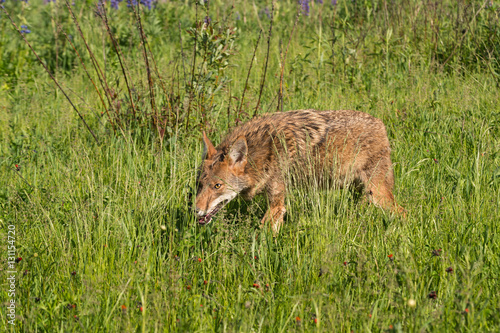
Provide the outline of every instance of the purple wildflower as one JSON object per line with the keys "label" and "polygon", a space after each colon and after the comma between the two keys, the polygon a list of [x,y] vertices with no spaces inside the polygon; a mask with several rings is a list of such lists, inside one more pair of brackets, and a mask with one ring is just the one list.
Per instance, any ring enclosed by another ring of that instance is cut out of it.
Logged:
{"label": "purple wildflower", "polygon": [[309,16],[310,10],[310,0],[299,0],[299,3],[301,7],[302,12],[305,16]]}
{"label": "purple wildflower", "polygon": [[316,0],[316,3],[323,4],[323,0]]}
{"label": "purple wildflower", "polygon": [[110,0],[111,8],[116,9],[120,8],[119,7],[119,3],[123,0]]}
{"label": "purple wildflower", "polygon": [[99,0],[96,5],[96,9],[97,9],[96,13],[100,18],[102,11],[103,13],[104,4],[103,0]]}
{"label": "purple wildflower", "polygon": [[210,25],[211,21],[212,21],[210,17],[208,16],[207,15],[204,19],[204,22],[207,26]]}
{"label": "purple wildflower", "polygon": [[153,0],[140,0],[140,3],[146,7],[147,7],[150,11],[152,6]]}
{"label": "purple wildflower", "polygon": [[[127,0],[127,7],[137,6],[140,4],[141,4],[151,10],[154,0]],[[122,0],[120,0],[121,3]]]}
{"label": "purple wildflower", "polygon": [[31,33],[31,30],[27,29],[28,27],[25,25],[21,25],[21,30],[19,31],[23,34],[27,34]]}
{"label": "purple wildflower", "polygon": [[331,3],[331,5],[336,6],[337,4],[337,0],[332,0]]}

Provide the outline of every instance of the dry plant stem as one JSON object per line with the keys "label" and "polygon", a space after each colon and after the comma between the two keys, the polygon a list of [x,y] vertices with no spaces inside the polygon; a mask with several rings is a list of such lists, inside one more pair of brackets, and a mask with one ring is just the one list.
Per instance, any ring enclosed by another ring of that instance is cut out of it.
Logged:
{"label": "dry plant stem", "polygon": [[40,63],[44,68],[56,85],[64,95],[73,108],[76,112],[88,130],[92,135],[96,142],[99,143],[98,139],[87,123],[84,119],[82,115],[78,110],[69,97],[49,70],[34,50],[31,45],[20,31],[15,23],[12,19],[10,15],[4,7],[2,4],[1,8],[8,17],[15,29],[17,31],[24,41],[29,47]]}
{"label": "dry plant stem", "polygon": [[[101,86],[104,90],[106,92],[108,91],[108,88],[106,80],[104,80],[104,84],[106,87],[103,86],[103,79],[102,79],[104,76],[102,72],[101,68],[94,55],[94,54],[87,43],[87,41],[84,36],[77,19],[67,0],[65,0],[66,8],[67,6],[68,10],[72,17],[78,31],[78,32],[82,38],[83,42],[84,43],[93,65],[100,82],[101,82]],[[108,102],[109,102],[111,107],[111,103],[108,98]],[[107,94],[106,95],[106,97],[108,97]]]}
{"label": "dry plant stem", "polygon": [[484,9],[489,0],[485,0],[481,7],[479,9],[469,23],[459,42],[456,44],[453,50],[446,60],[445,61],[442,66],[443,69],[445,65],[446,65],[453,56],[455,53],[459,45],[461,45],[465,37],[470,29],[472,23],[476,18],[480,12]]}
{"label": "dry plant stem", "polygon": [[[139,26],[142,41],[144,57],[146,65],[148,78],[148,82],[150,91],[150,99],[151,103],[152,111],[155,115],[155,123],[158,133],[160,137],[160,144],[163,145],[163,138],[165,133],[166,119],[164,123],[160,120],[160,116],[156,105],[151,72],[148,57],[148,50],[156,71],[157,76],[163,91],[167,97],[167,101],[169,101],[168,93],[167,93],[160,75],[152,52],[148,43],[142,27],[142,23],[140,15],[140,10],[139,3],[137,3],[137,7],[133,6]],[[170,102],[169,105],[170,108]]]}
{"label": "dry plant stem", "polygon": [[210,1],[204,1],[206,9],[206,17],[209,17],[209,11]]}
{"label": "dry plant stem", "polygon": [[179,34],[180,42],[181,54],[183,70],[184,78],[185,85],[187,85],[186,77],[186,73],[184,57],[183,47],[182,38],[181,28],[181,24],[180,21],[178,25],[179,29]]}
{"label": "dry plant stem", "polygon": [[[197,38],[197,33],[195,33],[195,41],[193,49],[193,59],[191,72],[190,93],[188,101],[188,105],[186,117],[186,124],[185,128],[187,129],[189,125],[189,118],[190,114],[191,104],[194,94],[194,76],[196,61]],[[196,6],[195,7],[196,11],[196,15],[195,20],[197,26],[198,24],[198,2],[196,2]]]}
{"label": "dry plant stem", "polygon": [[460,18],[460,9],[461,1],[459,0],[457,2],[457,10],[455,22],[455,28],[454,26],[455,34],[455,40],[458,40],[459,36]]}
{"label": "dry plant stem", "polygon": [[67,7],[70,14],[71,15],[79,33],[85,45],[88,52],[93,65],[95,71],[101,85],[105,93],[109,105],[109,109],[113,108],[112,107],[112,103],[110,99],[109,92],[110,91],[102,71],[99,65],[84,36],[77,19],[69,4],[68,0],[65,0],[66,7]]}
{"label": "dry plant stem", "polygon": [[[9,168],[12,170],[20,177],[22,181],[26,183],[31,189],[35,189],[34,188],[25,178],[21,176],[20,172],[14,168]],[[3,6],[0,5],[0,7],[4,8],[3,7]]]}
{"label": "dry plant stem", "polygon": [[282,63],[281,67],[280,84],[279,91],[278,104],[277,108],[279,111],[280,107],[282,112],[283,112],[283,88],[284,70],[286,59],[290,44],[291,41],[297,24],[300,16],[300,10],[299,10],[296,16],[296,18],[293,26],[285,52],[281,62]]}
{"label": "dry plant stem", "polygon": [[232,96],[231,95],[231,85],[229,85],[228,89],[229,97],[228,101],[227,116],[227,127],[229,131],[230,125],[230,116],[231,100]]}
{"label": "dry plant stem", "polygon": [[157,120],[158,118],[158,114],[155,103],[155,99],[153,87],[153,84],[149,62],[146,46],[146,37],[143,30],[141,21],[139,3],[137,5],[132,7],[135,14],[142,42],[143,50],[143,54],[147,72],[148,82],[150,93],[150,99],[152,110],[156,115]]}
{"label": "dry plant stem", "polygon": [[269,105],[268,110],[267,108],[266,113],[269,113],[272,107],[272,106],[274,103],[279,94],[279,92],[277,92],[274,96],[270,104]]}
{"label": "dry plant stem", "polygon": [[164,85],[164,83],[162,79],[158,69],[157,64],[154,57],[149,44],[146,40],[146,45],[148,49],[150,57],[151,57],[154,67],[156,73],[162,87],[162,89],[168,97],[168,94]]}
{"label": "dry plant stem", "polygon": [[105,27],[111,40],[119,61],[127,88],[132,109],[134,117],[136,117],[136,111],[134,103],[132,98],[131,91],[127,76],[122,59],[121,53],[118,45],[113,35],[109,26],[109,25],[105,8],[105,6],[101,6],[100,9],[100,13],[102,13],[102,16]]}
{"label": "dry plant stem", "polygon": [[116,131],[114,122],[113,122],[102,96],[102,95],[88,71],[83,60],[79,54],[73,43],[71,41],[65,31],[59,26],[60,31],[62,32],[71,46],[75,52],[81,63],[84,70],[95,89],[103,106],[108,117],[108,119],[112,126],[114,132]]}
{"label": "dry plant stem", "polygon": [[[61,83],[62,87],[71,93],[78,99],[79,99],[82,104],[89,110],[93,112],[99,124],[101,125],[103,124],[100,118],[101,114],[94,108],[87,103],[85,99],[81,97],[78,93],[71,88],[71,87],[64,85],[64,83]],[[72,95],[70,94],[69,94],[70,96]],[[82,107],[79,108],[82,109]]]}
{"label": "dry plant stem", "polygon": [[[193,87],[194,83],[194,76],[196,60],[196,56],[197,40],[197,34],[195,34],[195,41],[193,51],[193,61],[191,71],[191,81],[190,83],[192,89]],[[196,23],[198,26],[198,3],[196,3],[196,16],[195,21],[196,19]]]}
{"label": "dry plant stem", "polygon": [[276,111],[279,111],[280,109],[280,103],[282,87],[281,86],[281,77],[282,61],[284,54],[283,47],[283,43],[281,38],[279,38],[278,46],[279,54],[279,59],[280,77],[280,85],[279,85],[277,94],[278,98],[278,102]]}
{"label": "dry plant stem", "polygon": [[[176,80],[175,81],[175,73],[177,70],[177,77],[180,77],[179,69],[178,66],[174,66],[174,71],[172,71],[171,82],[172,82],[171,87],[171,96],[175,96],[175,85],[176,81],[177,81],[177,93],[179,97],[180,95],[180,79]],[[179,116],[180,109],[179,105],[176,106],[175,119],[175,128],[177,132],[179,124],[179,120],[180,114]]]}
{"label": "dry plant stem", "polygon": [[241,112],[244,101],[246,91],[248,87],[248,84],[249,78],[254,61],[256,53],[262,34],[262,30],[260,30],[258,38],[255,46],[254,51],[250,64],[244,88],[241,99],[240,104],[238,111],[238,116]]}
{"label": "dry plant stem", "polygon": [[170,97],[168,92],[165,86],[162,78],[160,74],[153,54],[150,47],[149,43],[147,43],[147,48],[148,46],[149,53],[153,62],[154,68],[163,91],[167,98],[167,100],[168,106],[170,111],[173,112],[173,110],[170,101]]}
{"label": "dry plant stem", "polygon": [[434,31],[433,38],[434,46],[432,58],[432,63],[435,64],[437,52],[437,48],[439,37],[439,23],[435,23],[438,22],[438,3],[437,1],[434,5],[434,18],[432,22],[431,20],[431,27],[432,27]]}
{"label": "dry plant stem", "polygon": [[335,74],[335,49],[334,49],[336,41],[335,30],[334,21],[335,23],[336,14],[337,10],[337,6],[335,6],[333,13],[333,17],[331,23],[330,22],[330,27],[332,35],[332,41],[331,45],[332,55],[332,74]]}
{"label": "dry plant stem", "polygon": [[386,25],[384,33],[385,35],[388,29],[388,20],[389,22],[388,13],[387,2],[388,1],[384,0],[384,14],[385,14],[384,16]]}
{"label": "dry plant stem", "polygon": [[[205,92],[203,88],[198,95],[198,101],[202,100],[201,101],[201,102],[202,103],[198,102],[198,110],[201,116],[201,121],[206,124],[206,110],[204,109],[205,103]],[[198,74],[198,78],[202,76],[203,68],[203,64],[206,64],[206,62],[208,51],[207,49],[208,45],[206,42],[205,45],[203,52],[203,57],[202,64],[199,68]],[[210,3],[208,0],[206,3],[206,17],[209,17],[209,7]],[[202,25],[202,26],[206,25],[207,30],[210,23],[210,22],[205,23],[205,19],[204,18]],[[218,76],[216,76],[216,84],[215,82],[216,86],[218,82]]]}
{"label": "dry plant stem", "polygon": [[257,104],[255,108],[253,117],[256,117],[260,104],[260,102],[263,90],[265,83],[266,76],[268,64],[269,55],[270,51],[270,44],[272,35],[272,31],[274,15],[274,10],[275,6],[273,0],[272,5],[272,7],[270,23],[270,27],[268,37],[268,45],[265,64],[264,69],[264,71],[260,87],[260,90],[258,99]]}
{"label": "dry plant stem", "polygon": [[[54,44],[55,42],[54,48],[55,46],[55,71],[57,74],[58,69],[59,57],[59,48],[58,41],[59,39],[58,32],[56,28],[58,24],[56,21],[55,17],[57,17],[57,12],[58,6],[54,6],[53,8],[52,6],[51,17],[52,15],[51,21],[54,35],[55,39]],[[55,14],[54,16],[54,12],[55,10]]]}

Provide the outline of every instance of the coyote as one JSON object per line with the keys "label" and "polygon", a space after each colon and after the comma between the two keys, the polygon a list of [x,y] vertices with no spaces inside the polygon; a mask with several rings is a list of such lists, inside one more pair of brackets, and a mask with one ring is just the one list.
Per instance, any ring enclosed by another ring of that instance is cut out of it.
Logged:
{"label": "coyote", "polygon": [[267,195],[269,207],[261,223],[269,223],[276,234],[279,230],[285,213],[285,194],[287,184],[311,181],[341,188],[351,186],[358,191],[364,191],[368,200],[381,207],[403,212],[396,204],[392,192],[394,182],[389,143],[385,127],[382,121],[363,112],[348,110],[330,111],[299,110],[263,116],[252,120],[236,128],[215,148],[203,131],[204,148],[203,159],[199,172],[197,183],[196,208],[199,224],[207,224],[222,207],[238,195],[250,201],[255,195],[263,192]]}

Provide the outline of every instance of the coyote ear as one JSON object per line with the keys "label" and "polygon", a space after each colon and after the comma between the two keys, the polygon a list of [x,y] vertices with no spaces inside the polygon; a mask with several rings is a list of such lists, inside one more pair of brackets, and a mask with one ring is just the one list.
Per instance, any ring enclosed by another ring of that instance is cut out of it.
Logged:
{"label": "coyote ear", "polygon": [[216,149],[215,148],[208,138],[204,130],[203,133],[203,139],[204,145],[203,156],[203,160],[207,159],[211,159],[216,153]]}
{"label": "coyote ear", "polygon": [[233,144],[230,149],[229,154],[229,164],[231,167],[244,168],[247,162],[247,151],[248,149],[246,140],[244,136],[240,136]]}

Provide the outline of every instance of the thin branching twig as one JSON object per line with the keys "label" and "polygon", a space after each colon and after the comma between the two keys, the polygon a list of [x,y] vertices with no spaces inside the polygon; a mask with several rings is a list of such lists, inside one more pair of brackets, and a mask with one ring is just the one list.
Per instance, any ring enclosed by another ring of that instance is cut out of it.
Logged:
{"label": "thin branching twig", "polygon": [[181,28],[181,24],[180,21],[178,26],[179,28],[179,36],[180,42],[181,54],[183,70],[184,79],[185,85],[187,85],[186,78],[185,60],[183,48]]}
{"label": "thin branching twig", "polygon": [[262,35],[262,31],[261,29],[256,43],[256,44],[252,58],[250,64],[244,88],[241,99],[240,104],[238,111],[238,114],[242,113],[241,112],[244,101],[246,91],[248,87],[248,84],[249,78],[254,61],[256,53]]}
{"label": "thin branching twig", "polygon": [[69,12],[72,17],[76,27],[85,45],[93,66],[102,88],[104,92],[109,105],[109,109],[113,108],[110,96],[110,90],[108,86],[104,75],[94,54],[90,48],[87,42],[81,29],[78,21],[68,1],[69,0],[65,0],[65,4]]}
{"label": "thin branching twig", "polygon": [[151,50],[149,43],[147,43],[147,45],[154,67],[156,73],[162,89],[167,99],[168,108],[173,115],[173,108],[171,104],[171,98],[165,86],[164,81],[160,74],[155,58]]}
{"label": "thin branching twig", "polygon": [[283,58],[281,60],[281,69],[280,82],[278,100],[277,110],[281,108],[281,112],[283,112],[283,87],[284,71],[286,60],[287,55],[291,40],[300,16],[300,8],[296,14],[296,18],[290,35],[286,50],[285,51]]}
{"label": "thin branching twig", "polygon": [[97,87],[94,81],[90,75],[86,67],[85,63],[74,45],[69,37],[65,31],[59,25],[59,29],[64,35],[76,54],[81,63],[84,70],[95,89],[103,106],[109,121],[113,127],[113,131],[115,131],[115,125],[110,115],[100,91]]}
{"label": "thin branching twig", "polygon": [[40,58],[31,45],[26,39],[24,35],[20,31],[10,15],[3,5],[0,5],[2,9],[8,17],[15,29],[17,31],[24,41],[29,47],[40,63],[56,85],[66,98],[84,124],[85,126],[92,135],[96,142],[99,143],[97,137],[87,123],[83,117],[83,116],[78,110],[69,97],[49,70],[45,64]]}
{"label": "thin branching twig", "polygon": [[149,91],[150,89],[150,100],[152,111],[158,117],[157,109],[156,109],[154,92],[150,66],[146,46],[146,36],[145,36],[139,11],[140,9],[138,1],[136,6],[132,5],[133,10],[135,14],[138,25],[139,30],[143,48],[143,54],[147,72]]}
{"label": "thin branching twig", "polygon": [[279,93],[276,93],[271,102],[269,105],[268,109],[267,109],[266,113],[269,113],[271,109],[273,104],[274,104],[274,102],[278,96]]}
{"label": "thin branching twig", "polygon": [[255,108],[253,117],[256,117],[259,109],[261,97],[265,83],[266,76],[268,64],[269,55],[270,51],[270,46],[272,34],[272,30],[274,17],[274,13],[275,5],[273,0],[272,4],[272,8],[270,22],[270,27],[268,37],[268,45],[265,64],[264,69],[264,71],[260,87],[260,90],[258,99],[257,104]]}
{"label": "thin branching twig", "polygon": [[103,16],[102,17],[106,30],[111,40],[119,61],[121,67],[125,82],[128,92],[130,101],[130,105],[131,105],[134,117],[136,117],[136,109],[132,97],[131,89],[128,81],[128,77],[126,72],[124,66],[122,59],[122,54],[118,44],[112,33],[109,25],[105,7],[103,4],[102,6],[98,6],[99,13]]}
{"label": "thin branching twig", "polygon": [[331,30],[332,37],[331,41],[332,63],[332,74],[335,75],[335,45],[336,41],[335,26],[335,22],[337,10],[337,6],[335,6],[333,12],[333,16],[331,21],[329,25]]}
{"label": "thin branching twig", "polygon": [[[186,124],[185,128],[187,129],[189,126],[189,120],[191,105],[192,100],[194,96],[194,91],[195,71],[196,61],[197,39],[197,32],[195,32],[195,34],[194,38],[195,38],[193,50],[193,59],[191,71],[190,93],[188,101],[188,104],[186,118]],[[199,24],[198,19],[198,2],[196,2],[195,11],[196,9],[196,15],[195,20],[197,26]]]}
{"label": "thin branching twig", "polygon": [[227,126],[229,131],[230,125],[230,120],[231,102],[232,97],[231,92],[231,85],[229,85],[228,90],[229,97],[228,100],[227,117]]}

